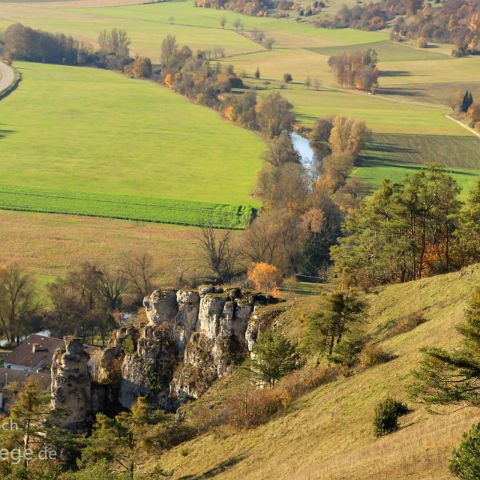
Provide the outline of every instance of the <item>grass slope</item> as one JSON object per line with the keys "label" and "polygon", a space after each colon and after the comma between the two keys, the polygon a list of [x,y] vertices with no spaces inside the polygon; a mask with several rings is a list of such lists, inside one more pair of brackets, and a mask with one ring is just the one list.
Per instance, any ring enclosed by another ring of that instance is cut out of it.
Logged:
{"label": "grass slope", "polygon": [[20,89],[1,103],[0,167],[2,171],[0,194],[0,207],[49,212],[73,213],[196,225],[211,214],[218,219],[217,225],[242,227],[249,218],[250,205],[257,205],[249,195],[254,183],[264,145],[255,134],[227,123],[214,111],[193,104],[183,97],[149,82],[132,80],[111,72],[94,69],[19,63],[23,78]]}
{"label": "grass slope", "polygon": [[[197,479],[210,478],[235,480],[240,479],[330,480],[351,479],[359,480],[450,479],[447,462],[452,450],[471,423],[480,419],[478,410],[466,409],[442,416],[433,416],[426,413],[423,407],[413,404],[406,396],[405,389],[410,380],[410,371],[416,366],[420,356],[420,348],[427,345],[439,345],[451,347],[457,344],[458,337],[454,327],[462,320],[465,306],[474,289],[480,286],[480,266],[475,266],[456,273],[405,284],[390,286],[370,294],[369,327],[373,332],[380,332],[393,321],[410,313],[421,312],[429,320],[415,329],[381,342],[381,346],[395,355],[395,360],[321,387],[296,402],[288,414],[254,430],[246,432],[221,431],[216,434],[207,434],[164,455],[159,461],[165,470],[174,469],[174,479]],[[407,400],[414,411],[402,419],[400,431],[376,440],[371,432],[375,404],[388,395]],[[318,299],[303,299],[282,320],[291,336],[296,338],[304,328],[302,319],[308,311],[314,309]]]}

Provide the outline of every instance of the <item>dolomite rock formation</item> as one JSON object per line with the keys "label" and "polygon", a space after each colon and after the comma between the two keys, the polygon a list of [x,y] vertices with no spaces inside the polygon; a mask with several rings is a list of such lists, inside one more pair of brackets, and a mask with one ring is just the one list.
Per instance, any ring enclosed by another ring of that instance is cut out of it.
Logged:
{"label": "dolomite rock formation", "polygon": [[[130,408],[139,396],[147,396],[151,402],[164,409],[175,410],[180,403],[199,397],[217,379],[228,373],[234,365],[242,361],[255,344],[259,326],[257,312],[261,306],[278,303],[278,299],[258,293],[234,288],[226,289],[209,285],[193,290],[157,290],[143,300],[148,321],[147,325],[135,327],[121,328],[115,331],[107,347],[92,359],[86,372],[86,362],[79,352],[75,358],[78,364],[68,364],[68,345],[66,353],[57,353],[52,368],[52,393],[55,399],[55,405],[62,406],[71,413],[69,419],[70,424],[86,419],[79,412],[103,411],[102,401],[111,404],[117,401],[123,408]],[[78,367],[78,379],[73,373]],[[73,350],[77,350],[81,347],[76,343]]]}
{"label": "dolomite rock formation", "polygon": [[82,431],[88,424],[91,418],[92,408],[91,378],[88,366],[90,356],[84,349],[82,340],[77,338],[68,338],[64,349],[60,349],[55,352],[52,361],[52,382],[51,386],[52,398],[51,407],[58,412],[57,419],[59,425],[72,431]]}

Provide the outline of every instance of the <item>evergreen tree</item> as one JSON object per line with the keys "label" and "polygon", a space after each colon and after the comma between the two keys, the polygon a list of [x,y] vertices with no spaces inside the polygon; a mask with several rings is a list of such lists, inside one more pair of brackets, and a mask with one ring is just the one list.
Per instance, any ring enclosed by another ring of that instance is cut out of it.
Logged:
{"label": "evergreen tree", "polygon": [[340,344],[344,334],[349,331],[352,325],[357,322],[362,318],[365,308],[365,303],[358,298],[353,292],[345,291],[336,291],[331,294],[325,303],[320,309],[309,318],[309,328],[308,337],[306,342],[310,349],[322,353],[326,353],[332,355],[336,344]]}
{"label": "evergreen tree", "polygon": [[459,241],[456,247],[455,255],[458,260],[458,266],[466,265],[479,262],[480,260],[480,181],[475,187],[470,194],[466,205],[461,215],[458,234]]}
{"label": "evergreen tree", "polygon": [[73,464],[75,458],[78,454],[81,443],[81,439],[52,425],[51,418],[52,414],[49,407],[50,397],[48,392],[40,390],[38,385],[34,380],[29,380],[17,391],[18,384],[12,383],[7,388],[8,394],[16,397],[10,409],[10,416],[3,419],[0,431],[0,440],[2,447],[10,452],[9,456],[0,462],[0,475],[2,479],[43,480],[52,480],[68,463]]}
{"label": "evergreen tree", "polygon": [[467,90],[464,95],[464,96],[461,109],[462,112],[467,112],[469,108],[473,103],[473,96],[471,92]]}
{"label": "evergreen tree", "polygon": [[150,409],[145,397],[139,397],[130,412],[122,412],[112,420],[103,414],[97,414],[95,426],[91,436],[88,440],[87,446],[82,453],[82,466],[88,468],[102,461],[106,461],[111,466],[117,466],[112,471],[119,468],[128,475],[129,480],[133,480],[139,463],[139,452],[143,449],[147,450],[154,441],[153,435],[155,431],[151,426],[158,421],[161,413]]}
{"label": "evergreen tree", "polygon": [[424,349],[424,355],[418,368],[413,372],[415,380],[410,389],[412,394],[417,400],[430,406],[435,405],[446,405],[451,404],[473,406],[480,406],[480,288],[474,295],[466,311],[465,322],[457,328],[463,339],[462,347],[456,350],[448,351],[439,347],[431,347]]}
{"label": "evergreen tree", "polygon": [[335,263],[336,275],[347,270],[357,285],[366,286],[385,283],[410,281],[436,273],[451,271],[459,266],[457,259],[451,256],[457,250],[460,215],[459,187],[451,176],[443,172],[437,166],[432,166],[429,172],[423,171],[408,177],[403,184],[393,184],[388,181],[384,181],[380,190],[361,204],[344,223],[343,230],[344,235],[339,241],[339,245],[332,248],[331,253]]}
{"label": "evergreen tree", "polygon": [[251,358],[247,360],[246,367],[251,373],[253,377],[256,381],[267,383],[272,389],[276,382],[289,372],[295,370],[300,364],[300,358],[297,352],[296,346],[291,342],[280,332],[276,330],[271,329],[261,334],[258,342],[253,349],[253,354]]}
{"label": "evergreen tree", "polygon": [[480,477],[480,423],[477,423],[467,432],[463,435],[463,439],[458,449],[454,450],[449,462],[449,470],[458,478],[465,480],[478,480]]}

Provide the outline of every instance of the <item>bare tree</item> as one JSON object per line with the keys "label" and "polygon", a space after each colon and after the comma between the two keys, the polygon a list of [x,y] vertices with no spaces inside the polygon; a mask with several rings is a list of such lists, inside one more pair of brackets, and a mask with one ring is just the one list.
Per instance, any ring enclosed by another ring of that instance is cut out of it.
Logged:
{"label": "bare tree", "polygon": [[103,298],[106,306],[112,310],[116,310],[122,303],[122,296],[126,293],[128,286],[128,281],[121,268],[111,269],[105,266],[100,269],[101,275],[99,279],[99,293]]}
{"label": "bare tree", "polygon": [[226,281],[232,276],[235,262],[237,256],[232,248],[231,241],[231,231],[221,231],[214,228],[211,223],[201,228],[201,232],[197,239],[201,248],[203,258],[208,267],[215,273],[220,281]]}
{"label": "bare tree", "polygon": [[154,280],[160,273],[158,269],[156,268],[154,259],[152,255],[147,253],[133,253],[135,254],[127,255],[123,263],[122,271],[130,287],[134,292],[138,300],[141,300],[152,292],[154,288]]}
{"label": "bare tree", "polygon": [[21,336],[29,333],[29,328],[32,324],[32,320],[34,316],[39,310],[39,305],[35,299],[35,286],[32,277],[25,272],[18,263],[12,263],[0,268],[0,324],[2,332],[6,337],[9,342],[15,341],[19,343]]}

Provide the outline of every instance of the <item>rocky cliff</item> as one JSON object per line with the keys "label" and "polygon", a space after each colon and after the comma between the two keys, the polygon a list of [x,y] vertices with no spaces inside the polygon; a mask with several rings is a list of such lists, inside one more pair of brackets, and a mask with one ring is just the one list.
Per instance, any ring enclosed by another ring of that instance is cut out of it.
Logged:
{"label": "rocky cliff", "polygon": [[68,342],[66,351],[56,353],[52,367],[52,392],[55,406],[76,412],[69,417],[69,424],[87,422],[90,414],[104,409],[106,405],[118,402],[122,408],[130,408],[138,396],[146,396],[157,405],[168,410],[175,410],[180,403],[199,397],[214,381],[229,372],[232,366],[241,362],[254,346],[260,325],[258,313],[260,307],[277,303],[278,299],[267,295],[235,288],[227,289],[205,285],[195,290],[175,290],[155,291],[143,300],[148,321],[146,325],[125,327],[115,331],[107,347],[89,361],[77,341],[71,346]]}
{"label": "rocky cliff", "polygon": [[52,396],[51,406],[57,413],[56,417],[59,424],[65,428],[75,431],[81,431],[86,427],[91,419],[92,409],[92,380],[88,366],[90,355],[85,351],[82,340],[75,338],[68,338],[64,349],[58,349],[53,356],[51,369],[52,377],[52,382],[51,386]]}

